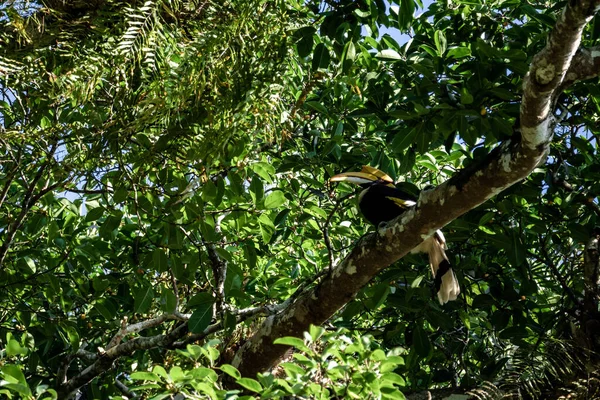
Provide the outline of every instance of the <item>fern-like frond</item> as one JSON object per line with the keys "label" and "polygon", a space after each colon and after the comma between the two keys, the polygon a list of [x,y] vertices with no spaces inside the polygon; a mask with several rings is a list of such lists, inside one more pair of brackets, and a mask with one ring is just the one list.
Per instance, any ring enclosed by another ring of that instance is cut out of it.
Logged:
{"label": "fern-like frond", "polygon": [[150,36],[159,23],[157,13],[158,3],[153,0],[147,0],[142,7],[136,9],[132,8],[126,8],[127,16],[127,28],[121,39],[117,49],[120,54],[125,56],[132,57],[138,60],[145,59],[139,52],[147,53],[153,49],[148,46]]}
{"label": "fern-like frond", "polygon": [[0,56],[0,76],[10,75],[11,74],[17,72],[23,68],[23,65],[17,61]]}
{"label": "fern-like frond", "polygon": [[520,347],[515,350],[499,377],[497,385],[505,394],[504,398],[515,399],[544,399],[548,388],[556,388],[586,370],[583,362],[585,351],[566,340],[548,340],[534,348],[526,347]]}

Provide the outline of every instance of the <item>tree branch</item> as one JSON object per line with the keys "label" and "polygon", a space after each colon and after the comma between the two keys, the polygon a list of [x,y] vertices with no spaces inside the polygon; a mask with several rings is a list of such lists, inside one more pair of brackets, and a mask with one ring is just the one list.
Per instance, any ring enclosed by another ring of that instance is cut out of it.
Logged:
{"label": "tree branch", "polygon": [[273,344],[274,339],[285,336],[300,336],[312,324],[321,325],[352,299],[376,274],[402,257],[436,231],[463,214],[479,205],[527,176],[543,159],[548,150],[552,135],[550,128],[551,103],[578,47],[584,26],[593,16],[600,0],[569,2],[549,38],[547,45],[534,59],[524,82],[521,110],[521,138],[516,137],[503,143],[479,163],[475,163],[435,189],[422,192],[417,205],[375,233],[365,236],[349,254],[317,285],[300,296],[280,313],[267,317],[255,334],[243,344],[236,354],[232,363],[245,376],[253,376],[274,366],[288,350],[287,346]]}
{"label": "tree branch", "polygon": [[575,82],[578,81],[594,78],[600,75],[600,46],[597,46],[589,48],[580,48],[574,56],[561,86],[561,91]]}
{"label": "tree branch", "polygon": [[[206,241],[204,237],[202,237],[202,241],[207,251],[211,263],[215,284],[216,305],[217,313],[221,316],[223,313],[225,304],[225,282],[227,271],[227,261],[221,258],[218,253],[215,244]],[[217,235],[222,236],[220,225],[222,220],[224,219],[227,213],[216,218],[215,223],[215,231]]]}
{"label": "tree branch", "polygon": [[58,388],[59,398],[69,399],[78,388],[90,382],[93,378],[106,372],[111,369],[114,361],[123,356],[131,354],[137,350],[147,350],[153,348],[170,344],[187,334],[187,323],[182,323],[167,334],[148,337],[138,337],[121,344],[115,346],[105,351],[100,350],[96,361],[76,376],[70,379]]}
{"label": "tree branch", "polygon": [[547,44],[533,59],[530,69],[523,82],[523,97],[521,105],[521,129],[524,136],[523,143],[529,147],[534,147],[552,138],[546,135],[549,127],[553,101],[561,92],[556,89],[562,86],[567,72],[571,67],[573,58],[578,50],[584,28],[594,15],[600,3],[598,0],[581,0],[568,3],[559,17],[554,28],[549,36]]}

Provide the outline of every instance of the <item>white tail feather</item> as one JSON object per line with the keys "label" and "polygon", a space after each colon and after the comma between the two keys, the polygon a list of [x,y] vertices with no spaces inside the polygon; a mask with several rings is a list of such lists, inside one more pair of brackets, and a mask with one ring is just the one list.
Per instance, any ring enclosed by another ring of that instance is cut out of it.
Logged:
{"label": "white tail feather", "polygon": [[[460,293],[460,289],[458,282],[445,253],[445,239],[441,231],[438,230],[433,236],[428,238],[422,243],[410,252],[428,252],[430,265],[433,277],[438,287],[438,299],[441,305],[451,301],[456,300]],[[438,277],[438,270],[441,275]]]}

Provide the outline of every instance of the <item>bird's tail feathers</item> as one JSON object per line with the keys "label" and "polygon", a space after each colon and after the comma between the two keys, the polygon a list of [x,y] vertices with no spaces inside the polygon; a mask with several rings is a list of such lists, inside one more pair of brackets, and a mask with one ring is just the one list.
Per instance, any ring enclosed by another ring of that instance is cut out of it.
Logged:
{"label": "bird's tail feathers", "polygon": [[445,242],[442,235],[435,235],[429,239],[431,242],[428,250],[430,264],[436,287],[439,302],[443,305],[449,301],[456,300],[460,292],[460,288],[454,272],[445,253]]}

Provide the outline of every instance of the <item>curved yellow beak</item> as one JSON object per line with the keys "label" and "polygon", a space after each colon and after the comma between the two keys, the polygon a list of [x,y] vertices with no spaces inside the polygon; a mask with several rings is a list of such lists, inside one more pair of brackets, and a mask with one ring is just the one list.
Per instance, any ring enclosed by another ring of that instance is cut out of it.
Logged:
{"label": "curved yellow beak", "polygon": [[345,181],[359,185],[370,183],[377,181],[381,181],[385,182],[389,186],[394,186],[393,179],[383,172],[375,168],[368,166],[363,166],[361,172],[349,172],[338,174],[330,178],[330,181],[335,182]]}

